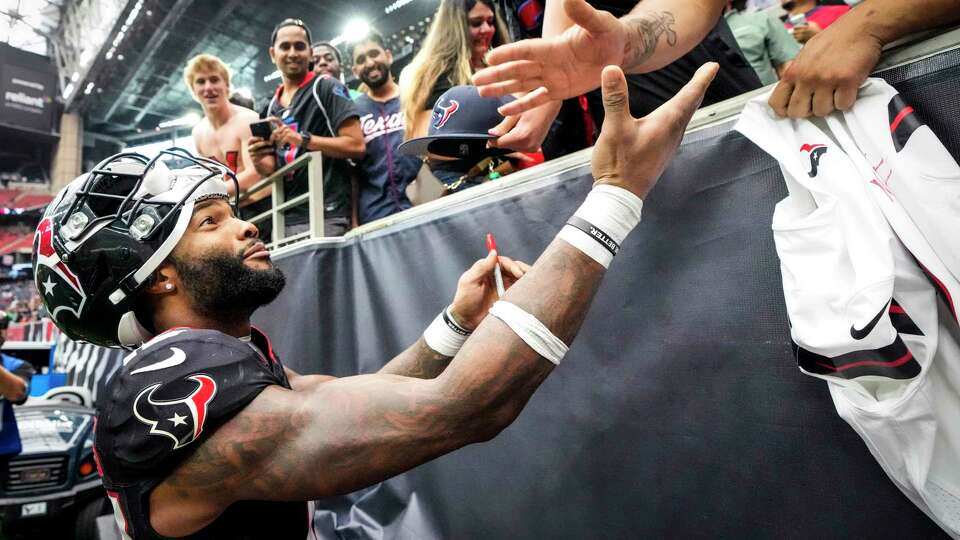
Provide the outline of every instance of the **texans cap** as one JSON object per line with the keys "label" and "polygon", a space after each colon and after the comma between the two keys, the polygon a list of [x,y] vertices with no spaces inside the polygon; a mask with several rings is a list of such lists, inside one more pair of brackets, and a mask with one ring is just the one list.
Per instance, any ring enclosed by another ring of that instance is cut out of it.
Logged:
{"label": "texans cap", "polygon": [[505,118],[496,110],[501,106],[514,100],[512,96],[486,98],[479,95],[477,87],[469,85],[454,86],[440,96],[434,106],[430,125],[426,136],[405,141],[398,148],[402,154],[413,155],[424,155],[428,152],[442,156],[456,158],[478,158],[509,153],[510,150],[486,148],[486,142],[493,138],[487,131],[499,124]]}

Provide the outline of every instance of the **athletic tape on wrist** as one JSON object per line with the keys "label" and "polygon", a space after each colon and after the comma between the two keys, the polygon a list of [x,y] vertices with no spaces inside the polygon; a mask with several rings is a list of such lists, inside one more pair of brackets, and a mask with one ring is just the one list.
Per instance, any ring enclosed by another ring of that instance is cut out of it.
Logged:
{"label": "athletic tape on wrist", "polygon": [[[445,356],[454,357],[468,338],[470,333],[462,333],[455,330],[447,321],[446,309],[436,317],[423,333],[424,340],[429,348]],[[456,324],[451,319],[452,325]]]}
{"label": "athletic tape on wrist", "polygon": [[623,241],[632,229],[641,221],[642,200],[628,190],[614,186],[600,184],[593,188],[581,206],[559,233],[558,237],[580,250],[606,268],[608,268]]}
{"label": "athletic tape on wrist", "polygon": [[488,312],[508,325],[524,342],[540,355],[554,364],[558,365],[569,349],[567,345],[553,334],[548,328],[535,317],[514,304],[504,301],[496,301]]}

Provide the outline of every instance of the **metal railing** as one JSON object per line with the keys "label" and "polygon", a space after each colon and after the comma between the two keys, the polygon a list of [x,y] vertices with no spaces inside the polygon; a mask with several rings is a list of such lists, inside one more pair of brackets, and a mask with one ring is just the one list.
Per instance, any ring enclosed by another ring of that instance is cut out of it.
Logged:
{"label": "metal railing", "polygon": [[[324,207],[322,157],[320,152],[308,152],[261,180],[240,195],[241,206],[256,193],[272,187],[270,209],[246,219],[255,224],[264,224],[269,218],[272,226],[268,247],[279,247],[312,238],[322,237],[324,233]],[[306,204],[308,208],[307,230],[287,235],[285,212],[292,208]],[[288,199],[285,193],[287,179],[303,168],[307,168],[307,192]]]}

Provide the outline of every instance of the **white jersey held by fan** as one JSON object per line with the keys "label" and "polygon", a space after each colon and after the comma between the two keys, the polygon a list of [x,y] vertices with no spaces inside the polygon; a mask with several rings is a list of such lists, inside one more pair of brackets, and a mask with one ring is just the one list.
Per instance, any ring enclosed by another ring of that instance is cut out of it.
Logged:
{"label": "white jersey held by fan", "polygon": [[781,265],[784,292],[798,364],[804,373],[826,380],[839,415],[855,429],[883,469],[907,497],[953,537],[960,538],[960,330],[957,319],[960,290],[960,168],[919,115],[884,80],[867,79],[852,110],[834,113],[824,119],[796,120],[775,117],[762,95],[747,104],[736,128],[779,162],[790,194],[776,206],[773,218],[774,237]]}

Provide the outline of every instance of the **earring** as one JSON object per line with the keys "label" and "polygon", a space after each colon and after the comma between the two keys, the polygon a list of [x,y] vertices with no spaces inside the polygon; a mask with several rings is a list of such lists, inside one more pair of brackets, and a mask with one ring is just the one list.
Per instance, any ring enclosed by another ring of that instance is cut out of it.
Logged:
{"label": "earring", "polygon": [[171,291],[174,289],[174,285],[171,283],[167,283],[165,286],[166,290]]}

